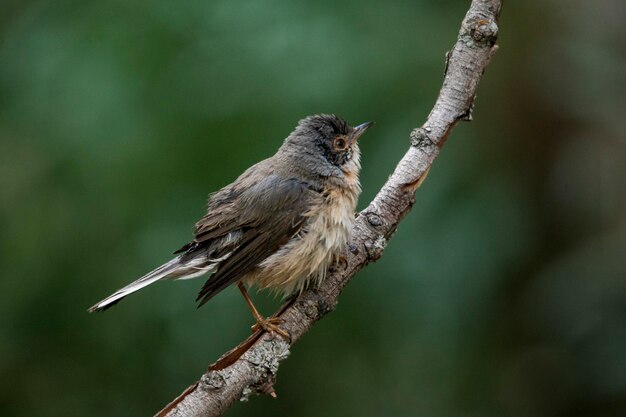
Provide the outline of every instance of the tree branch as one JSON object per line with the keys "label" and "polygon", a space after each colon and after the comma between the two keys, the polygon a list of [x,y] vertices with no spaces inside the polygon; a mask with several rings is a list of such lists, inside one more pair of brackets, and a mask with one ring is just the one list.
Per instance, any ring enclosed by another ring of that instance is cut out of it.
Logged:
{"label": "tree branch", "polygon": [[[284,321],[281,327],[290,332],[292,344],[299,340],[315,323],[335,308],[339,294],[352,277],[369,263],[380,258],[388,240],[411,208],[415,200],[414,193],[424,179],[453,127],[461,120],[471,120],[475,94],[480,78],[497,48],[498,20],[501,4],[501,0],[473,0],[461,26],[457,41],[447,56],[443,84],[438,98],[425,124],[410,133],[411,146],[399,163],[390,178],[367,208],[357,215],[352,239],[340,264],[330,272],[319,288],[307,290],[283,307],[278,314]],[[258,331],[232,351],[227,353],[194,384],[157,414],[157,416],[219,416],[237,400],[246,399],[253,393],[274,395],[273,384],[280,364],[289,354],[290,342]]]}

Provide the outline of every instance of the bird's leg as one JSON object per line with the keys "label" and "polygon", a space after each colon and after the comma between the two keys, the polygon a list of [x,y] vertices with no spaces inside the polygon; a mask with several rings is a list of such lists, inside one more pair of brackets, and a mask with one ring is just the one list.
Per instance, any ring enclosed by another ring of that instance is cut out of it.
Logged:
{"label": "bird's leg", "polygon": [[252,330],[254,331],[262,329],[272,334],[278,334],[283,337],[286,341],[290,342],[290,335],[285,331],[277,326],[283,321],[278,317],[266,318],[261,315],[254,305],[243,283],[240,280],[238,287],[242,294],[256,321],[256,324],[252,326]]}

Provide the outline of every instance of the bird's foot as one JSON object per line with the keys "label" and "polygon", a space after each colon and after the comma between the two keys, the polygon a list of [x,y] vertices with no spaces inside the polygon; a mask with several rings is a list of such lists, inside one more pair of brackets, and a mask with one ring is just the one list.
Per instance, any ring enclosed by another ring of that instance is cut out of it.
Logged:
{"label": "bird's foot", "polygon": [[279,325],[283,323],[283,319],[277,317],[273,317],[267,318],[259,317],[257,319],[257,323],[252,326],[253,333],[259,330],[263,330],[273,335],[277,334],[284,338],[287,342],[291,342],[291,338],[288,332],[280,328]]}

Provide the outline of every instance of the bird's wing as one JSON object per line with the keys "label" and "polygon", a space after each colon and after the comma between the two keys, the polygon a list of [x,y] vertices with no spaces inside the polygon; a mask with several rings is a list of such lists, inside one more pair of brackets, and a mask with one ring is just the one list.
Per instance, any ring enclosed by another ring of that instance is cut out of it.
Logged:
{"label": "bird's wing", "polygon": [[231,249],[219,264],[216,271],[206,282],[198,295],[197,299],[202,305],[216,294],[239,279],[272,254],[299,232],[306,220],[311,208],[321,202],[322,196],[300,181],[293,179],[285,179],[275,175],[269,175],[241,192],[236,189],[227,189],[213,196],[209,204],[209,213],[196,224],[196,243],[225,239],[228,234],[236,236],[236,241],[228,245]]}

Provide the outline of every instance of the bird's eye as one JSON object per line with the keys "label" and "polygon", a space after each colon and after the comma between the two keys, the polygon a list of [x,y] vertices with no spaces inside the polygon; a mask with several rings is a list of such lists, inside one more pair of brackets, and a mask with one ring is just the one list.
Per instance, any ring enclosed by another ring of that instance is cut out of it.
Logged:
{"label": "bird's eye", "polygon": [[347,143],[344,137],[340,136],[339,136],[334,139],[334,147],[338,150],[345,150]]}

